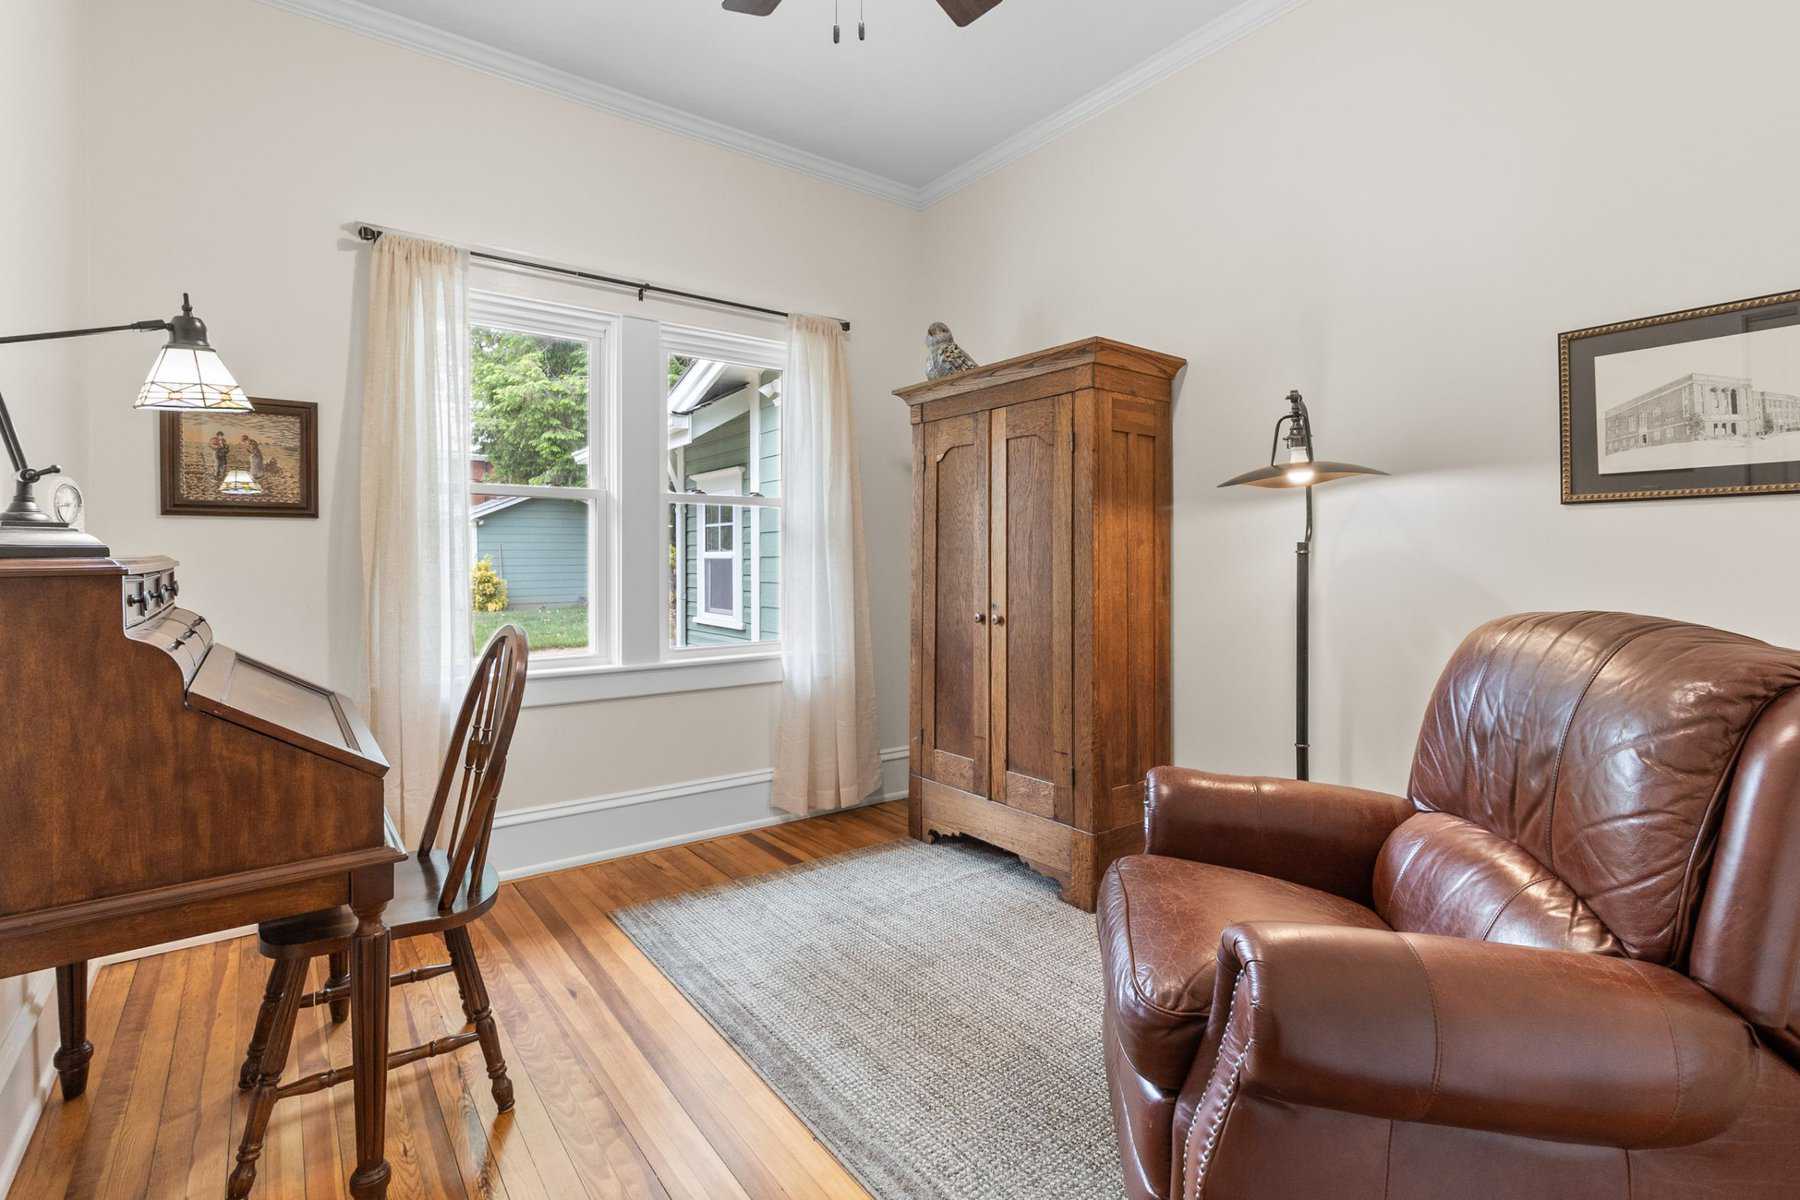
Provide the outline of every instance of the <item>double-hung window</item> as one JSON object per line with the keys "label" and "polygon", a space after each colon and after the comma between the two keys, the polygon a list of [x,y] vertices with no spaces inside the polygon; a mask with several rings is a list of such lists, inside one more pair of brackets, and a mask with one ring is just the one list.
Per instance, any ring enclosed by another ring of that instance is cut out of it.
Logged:
{"label": "double-hung window", "polygon": [[612,662],[608,597],[609,559],[608,383],[616,323],[604,315],[565,305],[478,291],[469,298],[471,448],[469,464],[472,625],[476,650],[503,622],[516,622],[528,632],[534,664],[572,667]]}
{"label": "double-hung window", "polygon": [[785,350],[779,343],[666,325],[662,333],[667,371],[667,491],[669,570],[667,647],[675,655],[741,652],[778,640],[781,482],[781,391]]}
{"label": "double-hung window", "polygon": [[477,649],[504,622],[518,623],[530,638],[534,679],[525,703],[552,703],[779,679],[780,616],[781,394],[786,345],[782,341],[643,315],[652,305],[626,315],[564,302],[607,295],[493,271],[470,296],[470,602]]}

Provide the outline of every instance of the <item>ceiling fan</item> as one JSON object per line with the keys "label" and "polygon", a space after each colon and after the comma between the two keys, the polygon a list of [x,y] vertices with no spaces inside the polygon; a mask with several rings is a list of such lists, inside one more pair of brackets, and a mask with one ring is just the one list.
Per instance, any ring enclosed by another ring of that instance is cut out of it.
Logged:
{"label": "ceiling fan", "polygon": [[[936,0],[940,6],[958,27],[965,27],[999,4],[1002,0]],[[723,8],[728,11],[759,16],[769,16],[782,0],[723,0]]]}

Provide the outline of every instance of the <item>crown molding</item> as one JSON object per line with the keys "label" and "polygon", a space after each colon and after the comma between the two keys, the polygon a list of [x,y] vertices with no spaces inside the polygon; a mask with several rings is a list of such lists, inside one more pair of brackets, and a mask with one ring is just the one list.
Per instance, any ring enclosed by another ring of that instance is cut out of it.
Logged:
{"label": "crown molding", "polygon": [[1226,48],[1306,2],[1302,0],[1246,0],[1119,77],[921,187],[908,184],[618,89],[354,0],[259,0],[261,4],[313,19],[548,93],[595,109],[750,156],[799,173],[921,211],[1035,151],[1178,72]]}
{"label": "crown molding", "polygon": [[919,208],[927,208],[1037,150],[1175,74],[1219,52],[1305,3],[1307,0],[1246,0],[1183,38],[1177,40],[1136,67],[1057,112],[1011,136],[916,191]]}
{"label": "crown molding", "polygon": [[918,188],[789,145],[557,69],[530,59],[352,0],[258,0],[267,6],[323,21],[404,48],[546,92],[598,110],[754,157],[784,168],[914,209],[920,208]]}

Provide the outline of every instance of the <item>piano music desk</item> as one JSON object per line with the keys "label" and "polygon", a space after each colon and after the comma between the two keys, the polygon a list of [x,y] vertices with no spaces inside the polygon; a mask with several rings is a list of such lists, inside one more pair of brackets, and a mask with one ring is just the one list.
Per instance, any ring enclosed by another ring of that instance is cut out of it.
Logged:
{"label": "piano music desk", "polygon": [[407,856],[385,817],[382,779],[389,767],[366,725],[348,698],[214,643],[208,621],[176,603],[180,585],[173,559],[0,560],[0,726],[10,731],[0,752],[0,978],[55,967],[62,1043],[55,1060],[66,1102],[81,1096],[93,1050],[84,1033],[88,959],[344,904],[359,918],[349,966],[358,1164],[349,1186],[359,1200],[386,1195],[385,1079],[388,1050],[389,936],[381,915],[394,890],[394,864]]}

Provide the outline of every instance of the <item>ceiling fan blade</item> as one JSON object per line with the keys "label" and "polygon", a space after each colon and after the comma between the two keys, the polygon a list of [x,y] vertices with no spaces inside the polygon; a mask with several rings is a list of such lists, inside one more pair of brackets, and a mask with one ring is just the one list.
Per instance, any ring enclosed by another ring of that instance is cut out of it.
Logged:
{"label": "ceiling fan blade", "polygon": [[951,18],[957,26],[964,27],[970,24],[998,5],[1002,0],[938,0],[939,5]]}
{"label": "ceiling fan blade", "polygon": [[727,11],[759,16],[766,16],[771,14],[782,0],[723,0],[723,8]]}

